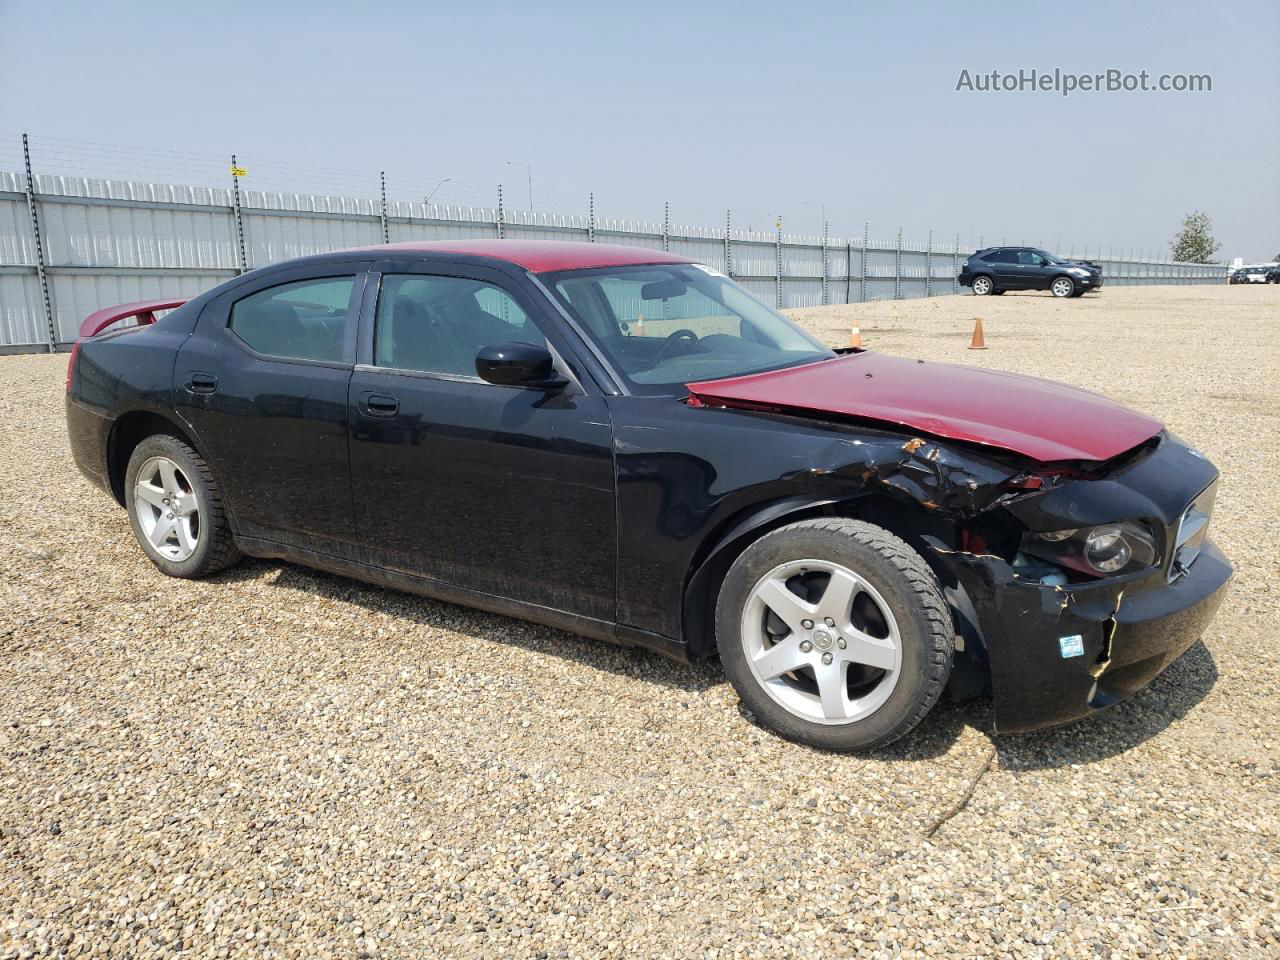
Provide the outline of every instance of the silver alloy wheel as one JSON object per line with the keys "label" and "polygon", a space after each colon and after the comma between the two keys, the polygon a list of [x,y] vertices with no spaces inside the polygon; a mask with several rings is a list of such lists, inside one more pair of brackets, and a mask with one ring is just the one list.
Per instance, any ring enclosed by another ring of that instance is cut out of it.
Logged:
{"label": "silver alloy wheel", "polygon": [[1052,283],[1052,293],[1058,297],[1067,297],[1073,292],[1074,286],[1072,282],[1065,278],[1059,278]]}
{"label": "silver alloy wheel", "polygon": [[185,561],[193,554],[199,542],[201,531],[198,503],[192,484],[178,464],[165,457],[158,456],[147,459],[138,471],[133,493],[135,511],[143,533],[152,548],[165,559],[178,562]]}
{"label": "silver alloy wheel", "polygon": [[[868,718],[882,706],[896,688],[901,672],[901,640],[896,620],[887,602],[866,580],[842,565],[823,560],[805,559],[778,565],[758,581],[746,599],[741,627],[741,641],[750,670],[764,691],[788,712],[805,720],[828,725],[847,724]],[[826,581],[816,601],[801,596],[792,586],[812,591],[824,577]],[[777,617],[771,626],[770,613]]]}
{"label": "silver alloy wheel", "polygon": [[977,295],[986,295],[990,293],[993,285],[991,280],[986,277],[977,277],[973,283],[973,292]]}

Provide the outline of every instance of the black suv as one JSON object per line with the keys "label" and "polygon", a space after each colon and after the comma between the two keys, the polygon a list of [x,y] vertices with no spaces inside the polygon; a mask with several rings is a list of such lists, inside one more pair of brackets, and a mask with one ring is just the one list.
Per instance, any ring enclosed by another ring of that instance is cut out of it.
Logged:
{"label": "black suv", "polygon": [[1091,289],[1098,289],[1103,283],[1101,268],[1091,262],[1065,260],[1038,248],[1006,246],[981,249],[968,258],[962,268],[958,278],[960,285],[970,286],[976,295],[998,295],[1010,290],[1047,290],[1057,297],[1079,296]]}

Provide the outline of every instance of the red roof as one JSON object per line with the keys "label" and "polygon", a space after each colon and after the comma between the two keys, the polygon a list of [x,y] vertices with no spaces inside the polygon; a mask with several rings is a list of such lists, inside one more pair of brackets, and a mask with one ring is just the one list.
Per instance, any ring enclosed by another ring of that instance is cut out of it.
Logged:
{"label": "red roof", "polygon": [[478,240],[416,241],[382,245],[362,249],[387,252],[390,256],[399,253],[434,254],[459,254],[497,259],[515,264],[535,273],[598,267],[694,262],[690,258],[648,248],[588,242],[484,239]]}

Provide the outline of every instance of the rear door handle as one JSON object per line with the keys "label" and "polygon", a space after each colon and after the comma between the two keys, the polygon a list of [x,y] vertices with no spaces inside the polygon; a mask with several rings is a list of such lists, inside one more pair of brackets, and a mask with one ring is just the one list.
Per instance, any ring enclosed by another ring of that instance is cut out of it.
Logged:
{"label": "rear door handle", "polygon": [[187,386],[188,391],[192,393],[203,394],[211,394],[216,392],[218,383],[217,378],[210,374],[198,372],[194,372],[190,374]]}
{"label": "rear door handle", "polygon": [[368,416],[387,418],[397,416],[399,406],[398,399],[386,395],[371,393],[367,393],[362,396],[360,404],[361,411]]}

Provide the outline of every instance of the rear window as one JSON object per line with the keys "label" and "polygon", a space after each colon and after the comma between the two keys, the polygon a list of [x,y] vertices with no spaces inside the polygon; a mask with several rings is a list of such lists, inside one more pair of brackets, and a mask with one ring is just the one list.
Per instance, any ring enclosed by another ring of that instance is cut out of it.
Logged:
{"label": "rear window", "polygon": [[232,306],[229,327],[242,341],[258,353],[281,358],[339,362],[342,358],[348,313],[355,283],[353,275],[305,280],[264,289],[238,301]]}

